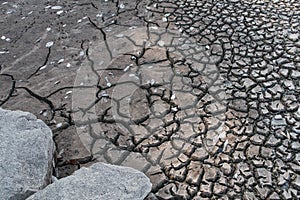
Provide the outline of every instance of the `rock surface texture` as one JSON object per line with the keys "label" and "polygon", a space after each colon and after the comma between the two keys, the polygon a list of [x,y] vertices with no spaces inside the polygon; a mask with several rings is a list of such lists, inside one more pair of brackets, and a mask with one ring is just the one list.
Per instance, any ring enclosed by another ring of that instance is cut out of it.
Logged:
{"label": "rock surface texture", "polygon": [[52,162],[55,146],[52,137],[52,132],[42,121],[38,119],[32,114],[26,112],[5,110],[0,108],[0,186],[0,199],[6,200],[9,199],[13,200],[24,199],[38,190],[43,188],[50,183],[52,171]]}
{"label": "rock surface texture", "polygon": [[41,200],[39,199],[48,200],[80,200],[102,200],[110,199],[114,200],[118,199],[127,200],[143,200],[147,196],[150,191],[152,186],[149,179],[146,175],[132,168],[124,167],[101,163],[97,163],[88,168],[81,168],[72,175],[55,182],[44,189],[31,196],[31,197],[26,200]]}

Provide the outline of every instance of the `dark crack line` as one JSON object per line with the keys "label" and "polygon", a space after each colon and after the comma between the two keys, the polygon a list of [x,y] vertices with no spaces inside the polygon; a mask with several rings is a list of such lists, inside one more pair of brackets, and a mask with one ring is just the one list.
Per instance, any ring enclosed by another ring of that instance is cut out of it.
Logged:
{"label": "dark crack line", "polygon": [[108,43],[107,40],[105,30],[104,32],[103,28],[98,27],[91,19],[89,16],[88,19],[89,21],[93,26],[94,27],[102,33],[103,39],[108,52],[110,56],[111,61],[113,57],[112,54],[112,52],[111,51]]}
{"label": "dark crack line", "polygon": [[0,76],[6,76],[11,78],[12,82],[11,89],[10,89],[8,94],[4,100],[0,100],[0,106],[3,106],[10,98],[11,97],[12,97],[15,90],[16,85],[16,81],[12,75],[8,74],[0,74]]}
{"label": "dark crack line", "polygon": [[49,46],[48,51],[46,58],[44,62],[41,66],[37,68],[35,72],[30,75],[27,79],[28,80],[33,76],[37,74],[40,69],[47,64],[51,51],[51,46],[50,48]]}

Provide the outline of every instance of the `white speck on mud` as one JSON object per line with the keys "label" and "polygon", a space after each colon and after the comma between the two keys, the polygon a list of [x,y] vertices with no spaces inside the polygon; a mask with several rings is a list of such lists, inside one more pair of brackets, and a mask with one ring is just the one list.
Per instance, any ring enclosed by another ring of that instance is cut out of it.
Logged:
{"label": "white speck on mud", "polygon": [[159,46],[163,47],[165,45],[164,41],[160,40],[158,43]]}
{"label": "white speck on mud", "polygon": [[174,93],[171,97],[171,100],[174,100],[176,97]]}
{"label": "white speck on mud", "polygon": [[58,61],[57,63],[59,64],[65,61],[64,60],[63,58],[59,60]]}
{"label": "white speck on mud", "polygon": [[56,14],[59,15],[63,13],[65,11],[61,10],[59,11],[57,11]]}
{"label": "white speck on mud", "polygon": [[46,68],[48,66],[46,65],[42,66],[39,70],[42,70]]}
{"label": "white speck on mud", "polygon": [[125,5],[124,4],[120,4],[119,7],[119,8],[124,9],[125,7]]}
{"label": "white speck on mud", "polygon": [[80,51],[79,56],[82,57],[85,55],[84,51]]}
{"label": "white speck on mud", "polygon": [[53,46],[54,42],[52,41],[46,43],[46,47],[49,48],[52,46]]}
{"label": "white speck on mud", "polygon": [[9,53],[9,51],[0,51],[0,54],[4,54]]}
{"label": "white speck on mud", "polygon": [[124,34],[120,34],[116,35],[116,37],[120,38],[124,37]]}
{"label": "white speck on mud", "polygon": [[97,14],[96,17],[99,18],[103,16],[103,14]]}
{"label": "white speck on mud", "polygon": [[51,9],[55,10],[59,10],[63,8],[60,6],[52,6]]}

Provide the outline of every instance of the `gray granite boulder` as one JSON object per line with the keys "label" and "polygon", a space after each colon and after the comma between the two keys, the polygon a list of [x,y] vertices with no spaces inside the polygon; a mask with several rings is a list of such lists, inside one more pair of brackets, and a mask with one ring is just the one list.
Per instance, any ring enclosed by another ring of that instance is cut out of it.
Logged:
{"label": "gray granite boulder", "polygon": [[52,133],[49,127],[42,121],[36,118],[34,115],[27,112],[5,110],[0,108],[0,199],[7,200],[14,200],[25,199],[32,194],[48,185],[51,180],[53,154],[55,150],[55,145],[52,139]]}
{"label": "gray granite boulder", "polygon": [[150,192],[152,186],[148,177],[142,173],[132,168],[124,167],[101,163],[97,163],[87,168],[81,168],[72,175],[61,179],[55,182],[28,198],[27,200],[71,200],[143,200]]}

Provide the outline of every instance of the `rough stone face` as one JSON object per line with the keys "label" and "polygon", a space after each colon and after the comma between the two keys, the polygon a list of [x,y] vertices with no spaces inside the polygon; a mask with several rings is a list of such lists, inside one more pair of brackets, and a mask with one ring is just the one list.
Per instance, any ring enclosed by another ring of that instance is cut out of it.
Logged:
{"label": "rough stone face", "polygon": [[55,182],[44,189],[36,193],[26,200],[41,200],[39,199],[48,200],[69,200],[73,199],[88,200],[111,199],[134,200],[142,200],[148,195],[151,190],[152,185],[148,177],[142,173],[132,168],[124,167],[101,163],[97,163],[88,168],[81,168],[72,175],[61,179]]}
{"label": "rough stone face", "polygon": [[10,199],[17,200],[26,198],[38,190],[43,188],[50,183],[52,171],[52,162],[55,146],[52,137],[52,133],[49,127],[45,123],[38,119],[33,114],[26,112],[5,110],[0,108],[0,199]]}

